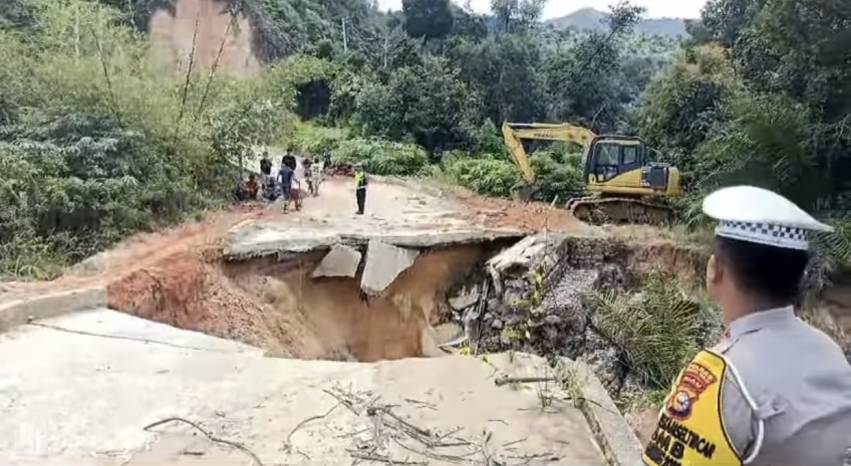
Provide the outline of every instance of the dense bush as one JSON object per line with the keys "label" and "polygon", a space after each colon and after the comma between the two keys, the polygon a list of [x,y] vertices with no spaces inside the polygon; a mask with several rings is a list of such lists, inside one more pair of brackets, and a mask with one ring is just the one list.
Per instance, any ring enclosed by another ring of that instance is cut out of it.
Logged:
{"label": "dense bush", "polygon": [[451,179],[459,184],[480,194],[498,197],[509,197],[520,184],[520,177],[517,169],[511,161],[504,159],[487,156],[480,158],[474,158],[460,154],[443,158],[444,169]]}
{"label": "dense bush", "polygon": [[[455,151],[444,155],[442,162],[443,174],[448,175],[449,179],[480,194],[497,197],[510,197],[519,189],[523,187],[524,183],[516,166],[506,155],[486,155],[475,157],[463,152]],[[578,154],[567,154],[558,149],[535,152],[530,158],[537,180],[531,192],[534,200],[552,202],[557,196],[562,202],[581,195],[585,190],[584,178],[581,164],[583,158]]]}
{"label": "dense bush", "polygon": [[332,153],[333,163],[342,164],[355,164],[364,163],[368,172],[380,175],[398,175],[402,176],[418,174],[428,163],[428,156],[422,148],[413,144],[398,143],[379,139],[350,139],[341,142]]}
{"label": "dense bush", "polygon": [[319,156],[328,153],[332,153],[338,148],[341,143],[349,138],[348,132],[344,129],[314,126],[313,125],[301,123],[296,125],[296,131],[294,136],[290,145],[300,153]]}
{"label": "dense bush", "polygon": [[673,277],[658,272],[648,277],[641,289],[634,292],[607,292],[596,295],[594,301],[597,309],[593,319],[594,327],[621,350],[629,370],[643,385],[658,388],[667,388],[685,364],[697,353],[698,349],[712,344],[720,335],[722,327],[719,312],[700,305],[692,299],[687,287],[680,283]]}
{"label": "dense bush", "polygon": [[0,277],[45,278],[57,273],[60,266],[86,257],[134,232],[181,219],[192,211],[226,198],[239,174],[235,166],[252,145],[273,142],[290,129],[297,77],[285,80],[286,70],[271,69],[250,80],[192,75],[176,76],[149,64],[146,42],[122,21],[122,13],[97,3],[81,0],[57,2],[34,2],[37,27],[24,36],[17,31],[0,31],[0,144]]}
{"label": "dense bush", "polygon": [[572,198],[581,196],[585,191],[585,183],[582,164],[582,156],[578,154],[566,154],[558,150],[553,151],[537,151],[531,158],[531,163],[536,175],[536,188],[534,194],[534,198],[541,201],[550,202],[558,197],[560,205]]}

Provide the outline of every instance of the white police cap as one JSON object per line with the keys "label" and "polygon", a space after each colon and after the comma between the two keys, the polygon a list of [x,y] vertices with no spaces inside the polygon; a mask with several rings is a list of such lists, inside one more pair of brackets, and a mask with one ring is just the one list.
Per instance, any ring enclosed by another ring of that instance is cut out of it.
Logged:
{"label": "white police cap", "polygon": [[705,214],[720,221],[715,231],[717,236],[788,249],[807,250],[809,246],[809,231],[832,232],[833,228],[816,220],[806,212],[784,197],[765,189],[749,186],[737,186],[718,190],[705,198],[703,204],[703,210]]}

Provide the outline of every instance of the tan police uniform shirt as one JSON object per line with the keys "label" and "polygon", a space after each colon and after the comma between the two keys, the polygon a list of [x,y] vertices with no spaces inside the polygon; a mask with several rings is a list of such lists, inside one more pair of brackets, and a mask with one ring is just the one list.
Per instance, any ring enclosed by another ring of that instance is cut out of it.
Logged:
{"label": "tan police uniform shirt", "polygon": [[851,465],[848,455],[851,447],[851,366],[838,346],[827,336],[795,316],[793,308],[789,307],[750,314],[732,323],[724,340],[712,351],[726,358],[729,369],[725,376],[721,400],[723,421],[733,446],[745,463],[758,466],[836,466]]}

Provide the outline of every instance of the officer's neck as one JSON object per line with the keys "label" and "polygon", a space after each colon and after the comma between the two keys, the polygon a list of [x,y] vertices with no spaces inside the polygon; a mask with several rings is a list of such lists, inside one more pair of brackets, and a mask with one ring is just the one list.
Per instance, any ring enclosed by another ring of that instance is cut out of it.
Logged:
{"label": "officer's neck", "polygon": [[727,294],[720,299],[720,303],[722,308],[722,317],[725,325],[729,325],[735,321],[748,315],[777,308],[784,306],[770,300],[744,293],[734,291]]}

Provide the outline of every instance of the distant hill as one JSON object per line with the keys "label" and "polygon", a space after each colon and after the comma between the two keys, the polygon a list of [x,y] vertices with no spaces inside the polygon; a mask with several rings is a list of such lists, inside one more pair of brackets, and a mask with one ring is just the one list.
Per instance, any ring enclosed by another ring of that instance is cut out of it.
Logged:
{"label": "distant hill", "polygon": [[[592,8],[584,8],[565,16],[546,21],[545,24],[551,25],[557,29],[598,30],[604,30],[608,28],[606,21],[609,14]],[[670,37],[686,36],[685,20],[678,18],[658,18],[656,19],[646,19],[641,21],[636,27],[636,31],[643,34],[652,35],[658,35]]]}

